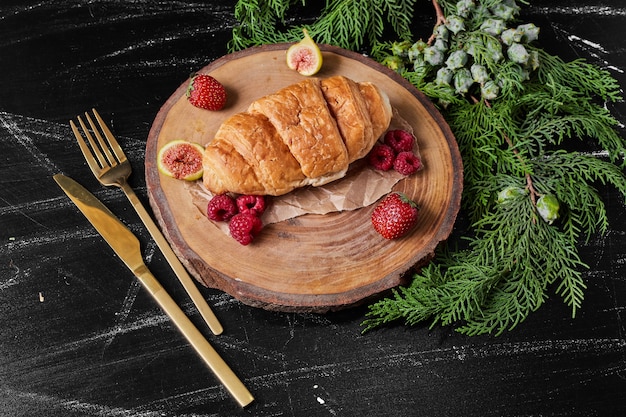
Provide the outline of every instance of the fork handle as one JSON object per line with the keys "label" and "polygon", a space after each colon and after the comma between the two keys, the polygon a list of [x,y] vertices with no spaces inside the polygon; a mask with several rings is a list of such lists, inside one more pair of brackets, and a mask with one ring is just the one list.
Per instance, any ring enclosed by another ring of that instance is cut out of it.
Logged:
{"label": "fork handle", "polygon": [[120,187],[124,192],[151,235],[155,242],[172,268],[198,310],[210,329],[216,335],[223,333],[223,327],[214,313],[183,266],[178,258],[173,251],[163,235],[148,213],[130,185],[125,181]]}

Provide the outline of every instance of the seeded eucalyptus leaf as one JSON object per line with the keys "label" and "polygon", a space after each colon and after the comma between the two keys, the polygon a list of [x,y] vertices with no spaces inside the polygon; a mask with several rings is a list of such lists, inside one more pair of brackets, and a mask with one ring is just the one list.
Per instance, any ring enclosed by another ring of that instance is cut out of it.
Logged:
{"label": "seeded eucalyptus leaf", "polygon": [[518,26],[516,30],[522,34],[523,38],[522,40],[527,43],[535,41],[539,38],[539,28],[532,23],[523,24]]}
{"label": "seeded eucalyptus leaf", "polygon": [[505,30],[504,30],[501,35],[501,39],[504,44],[507,45],[512,45],[512,44],[521,42],[524,34],[516,29],[510,28]]}
{"label": "seeded eucalyptus leaf", "polygon": [[521,64],[525,64],[529,61],[530,55],[527,50],[522,44],[516,43],[512,43],[507,50],[507,55],[510,60],[517,63]]}
{"label": "seeded eucalyptus leaf", "polygon": [[555,196],[551,194],[547,194],[540,197],[537,202],[536,205],[537,210],[542,219],[551,225],[559,216],[560,205],[558,200]]}
{"label": "seeded eucalyptus leaf", "polygon": [[445,56],[444,53],[441,49],[434,47],[426,47],[424,50],[424,61],[434,66],[443,65]]}
{"label": "seeded eucalyptus leaf", "polygon": [[471,74],[474,81],[478,83],[483,84],[489,81],[489,75],[486,68],[482,65],[478,64],[472,64],[470,68]]}
{"label": "seeded eucalyptus leaf", "polygon": [[445,25],[449,31],[456,35],[460,32],[465,30],[465,23],[463,18],[459,16],[454,15],[450,15],[446,18],[446,22]]}
{"label": "seeded eucalyptus leaf", "polygon": [[493,36],[499,36],[505,29],[505,23],[502,19],[491,18],[486,20],[481,24],[480,29],[484,32]]}
{"label": "seeded eucalyptus leaf", "polygon": [[497,84],[493,81],[491,80],[487,80],[481,87],[481,97],[486,100],[493,100],[497,98],[499,93],[500,89]]}
{"label": "seeded eucalyptus leaf", "polygon": [[467,93],[474,82],[472,75],[469,69],[465,68],[459,68],[454,72],[453,79],[455,91],[459,94],[463,94]]}

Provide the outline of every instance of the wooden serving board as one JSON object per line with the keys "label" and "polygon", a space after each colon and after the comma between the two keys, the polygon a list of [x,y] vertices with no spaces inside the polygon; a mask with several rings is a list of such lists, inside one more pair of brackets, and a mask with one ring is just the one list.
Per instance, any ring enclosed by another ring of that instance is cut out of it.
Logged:
{"label": "wooden serving board", "polygon": [[355,210],[322,215],[307,215],[266,226],[252,244],[244,247],[222,231],[193,203],[185,183],[159,174],[156,164],[157,151],[166,143],[176,139],[184,139],[204,144],[208,143],[221,123],[232,114],[245,110],[253,100],[304,79],[296,72],[289,69],[285,62],[286,43],[248,49],[222,57],[198,72],[209,73],[225,85],[228,93],[228,104],[222,111],[212,112],[192,107],[185,98],[186,82],[180,86],[167,101],[156,116],[147,141],[145,168],[149,199],[157,220],[181,261],[198,281],[209,287],[220,289],[249,305],[280,311],[323,312],[354,306],[391,288],[406,283],[411,272],[431,260],[437,245],[449,236],[459,210],[462,188],[462,162],[455,139],[442,117],[429,100],[398,74],[362,55],[335,47],[322,45],[323,68],[316,76],[321,78],[341,74],[358,81],[372,81],[388,94],[392,105],[414,129],[425,168],[418,173],[400,181],[395,187],[415,199],[420,206],[419,224],[411,235],[395,241],[385,240],[373,230],[370,219],[374,205]]}

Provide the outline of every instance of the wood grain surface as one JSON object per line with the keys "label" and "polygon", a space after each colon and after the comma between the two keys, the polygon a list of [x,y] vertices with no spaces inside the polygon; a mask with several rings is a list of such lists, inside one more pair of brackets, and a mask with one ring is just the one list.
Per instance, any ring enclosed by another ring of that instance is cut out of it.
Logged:
{"label": "wood grain surface", "polygon": [[[597,184],[610,218],[609,231],[578,247],[589,269],[582,272],[588,289],[576,319],[558,297],[553,297],[514,330],[497,337],[463,337],[450,328],[394,324],[362,335],[366,305],[327,314],[276,312],[250,307],[221,290],[199,287],[226,328],[221,336],[211,335],[121,190],[102,187],[90,174],[67,122],[95,106],[111,127],[133,165],[131,184],[147,207],[149,203],[144,167],[147,136],[160,108],[191,73],[225,55],[234,25],[234,1],[21,0],[0,2],[0,294],[0,417],[118,417],[313,416],[464,416],[469,417],[626,416],[626,232],[624,199],[615,189]],[[139,237],[148,267],[255,395],[256,401],[244,410],[233,401],[153,301],[52,180],[53,173],[67,173],[95,194]],[[521,20],[539,25],[541,47],[568,60],[582,58],[607,70],[626,86],[625,9],[623,0],[537,0],[522,8]],[[416,36],[429,37],[435,17],[429,2],[421,2],[413,25]],[[297,7],[286,17],[287,24],[311,23],[316,7]],[[620,134],[626,134],[626,104],[606,104],[621,123]],[[571,146],[602,159],[603,151],[583,140]],[[465,235],[468,226],[462,211],[452,231],[453,240]]]}
{"label": "wood grain surface", "polygon": [[462,189],[462,163],[456,142],[446,122],[428,99],[398,75],[363,55],[330,46],[323,46],[324,66],[318,77],[343,75],[356,81],[371,81],[389,95],[392,106],[410,125],[417,139],[425,169],[400,181],[394,188],[402,191],[420,205],[420,219],[414,231],[407,237],[392,241],[384,240],[371,226],[372,205],[360,209],[320,215],[306,215],[266,226],[252,245],[242,246],[205,216],[206,202],[199,208],[188,188],[196,186],[161,175],[156,166],[158,150],[167,143],[181,138],[205,145],[210,141],[221,124],[231,115],[245,110],[253,100],[300,81],[305,78],[285,65],[286,43],[249,49],[224,56],[199,71],[213,76],[226,86],[230,99],[226,108],[218,113],[192,107],[185,95],[187,81],[181,85],[160,110],[148,136],[146,151],[146,179],[149,198],[160,225],[166,230],[173,247],[188,268],[203,284],[226,291],[247,304],[280,311],[323,312],[349,307],[407,281],[409,273],[431,259],[438,244],[450,234],[459,209]]}

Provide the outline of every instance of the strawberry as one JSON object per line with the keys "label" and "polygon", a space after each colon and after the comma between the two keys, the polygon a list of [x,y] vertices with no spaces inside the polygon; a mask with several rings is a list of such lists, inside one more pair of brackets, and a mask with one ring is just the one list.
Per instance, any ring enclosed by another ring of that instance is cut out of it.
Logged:
{"label": "strawberry", "polygon": [[221,194],[213,197],[209,202],[207,208],[207,215],[211,220],[218,221],[227,221],[231,219],[238,211],[236,203],[233,198],[226,194]]}
{"label": "strawberry", "polygon": [[375,169],[383,171],[387,171],[392,168],[394,163],[395,157],[395,153],[392,148],[383,144],[379,144],[374,146],[368,155],[368,161]]}
{"label": "strawberry", "polygon": [[412,174],[419,170],[422,166],[420,159],[412,152],[408,151],[404,151],[397,154],[393,165],[395,170],[401,174],[407,176]]}
{"label": "strawberry", "polygon": [[263,225],[259,217],[249,211],[248,213],[240,213],[233,216],[229,224],[229,229],[231,236],[241,244],[246,245],[250,244],[262,229]]}
{"label": "strawberry", "polygon": [[416,203],[408,198],[405,194],[398,192],[392,192],[385,197],[375,208],[372,214],[371,219],[374,229],[386,239],[395,239],[406,235],[415,225],[417,221],[419,208]]}
{"label": "strawberry", "polygon": [[221,110],[225,105],[227,97],[226,91],[223,85],[213,77],[205,74],[193,74],[190,81],[186,94],[188,99],[191,104],[197,107],[213,111]]}

